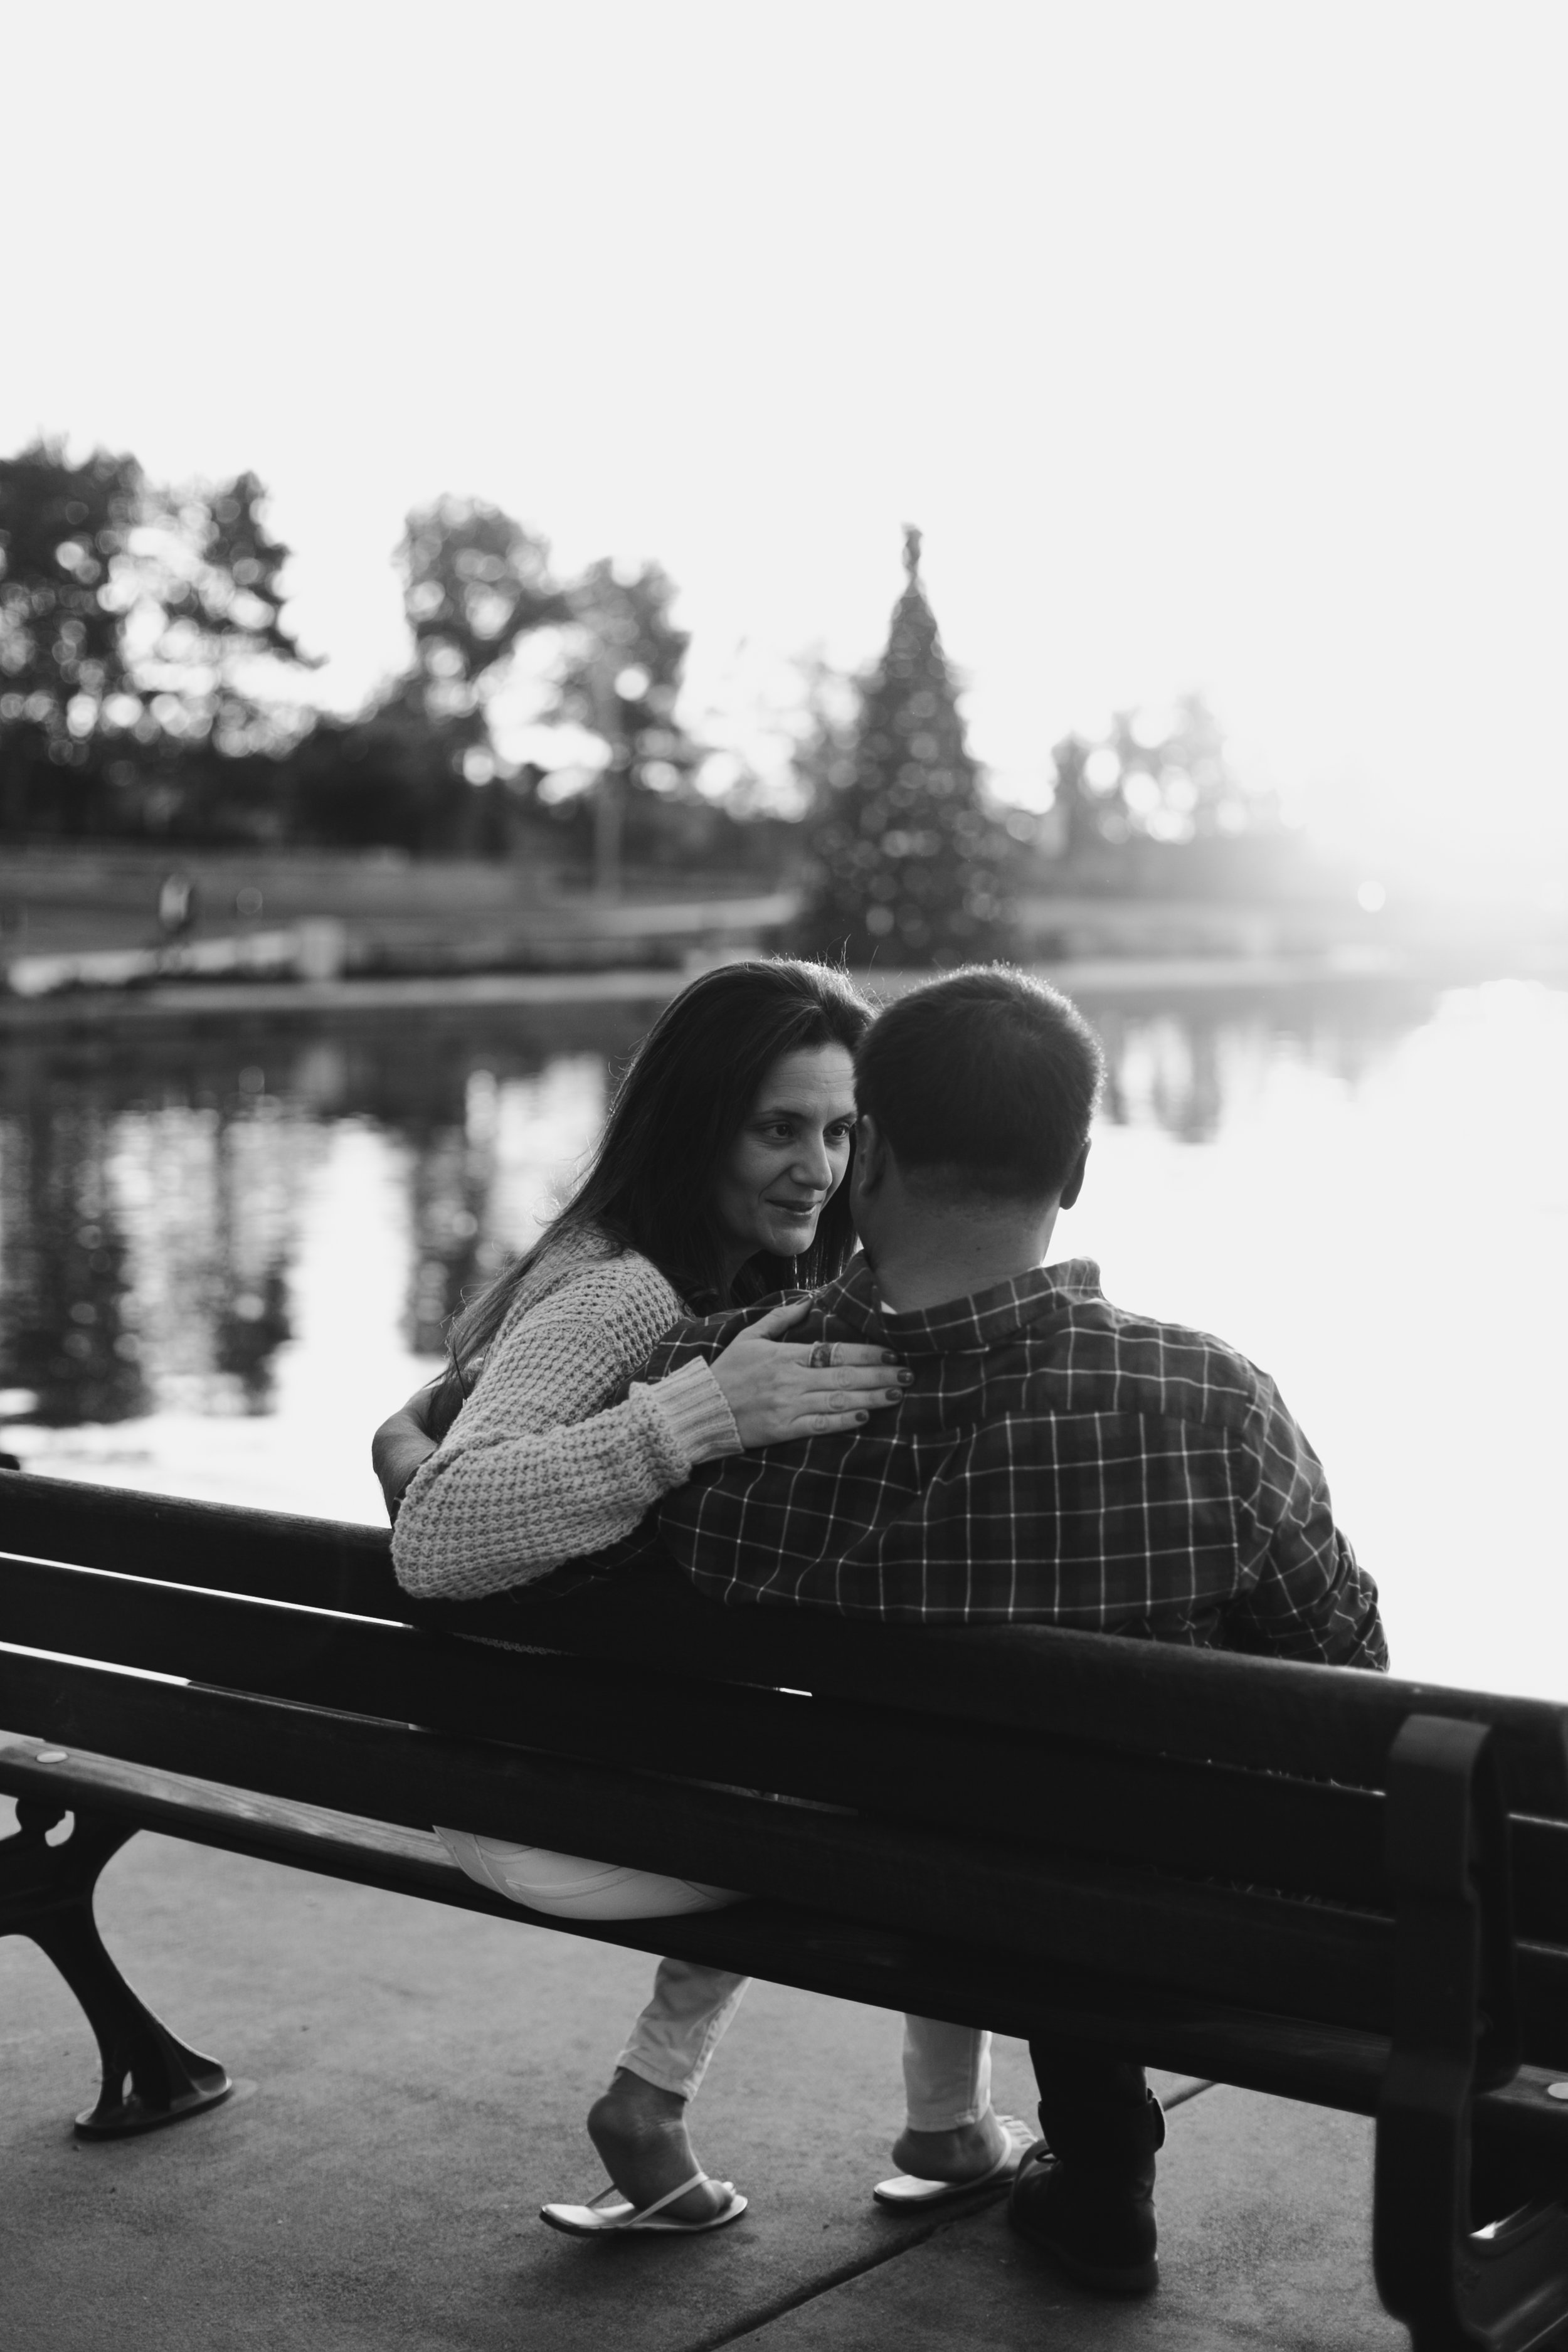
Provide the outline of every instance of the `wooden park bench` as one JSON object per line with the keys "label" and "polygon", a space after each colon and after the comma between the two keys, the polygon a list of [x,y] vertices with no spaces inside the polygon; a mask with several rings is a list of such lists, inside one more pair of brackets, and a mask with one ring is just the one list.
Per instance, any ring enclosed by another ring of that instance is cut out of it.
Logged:
{"label": "wooden park bench", "polygon": [[[1423,2352],[1472,2345],[1525,2352],[1568,2314],[1568,1711],[1362,1674],[1037,1627],[977,1631],[881,1627],[783,1609],[715,1607],[671,1571],[561,1575],[498,1601],[419,1607],[396,1590],[381,1532],[0,1474],[0,1787],[18,1798],[19,1832],[0,1846],[0,1927],[41,1944],[79,1998],[102,2050],[103,2095],[78,2128],[94,2137],[142,2130],[214,2105],[229,2088],[222,2065],[185,2048],[137,2000],[98,1939],[91,1898],[102,1865],[141,1827],[311,1870],[876,2004],[1027,2034],[1065,2032],[1165,2068],[1378,2117],[1373,2250],[1380,2291]],[[429,1832],[434,1821],[745,1889],[756,1899],[711,1915],[619,1923],[542,1919],[470,1884]],[[1471,2156],[1491,2202],[1471,2214]]]}

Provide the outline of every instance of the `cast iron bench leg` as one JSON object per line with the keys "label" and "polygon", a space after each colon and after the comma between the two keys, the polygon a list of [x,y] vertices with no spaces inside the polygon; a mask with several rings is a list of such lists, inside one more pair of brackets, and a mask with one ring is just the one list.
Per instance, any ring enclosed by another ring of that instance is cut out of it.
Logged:
{"label": "cast iron bench leg", "polygon": [[1471,2117],[1474,2091],[1511,2079],[1520,2060],[1507,1864],[1507,1823],[1485,1727],[1453,1719],[1415,1716],[1405,1724],[1392,1753],[1387,1799],[1386,1859],[1396,1899],[1394,1998],[1394,2040],[1378,2109],[1373,2240],[1375,2273],[1386,2307],[1409,2326],[1416,2352],[1531,2352],[1568,2320],[1568,2210],[1550,2198],[1537,2198],[1483,2235],[1476,2232],[1472,2203]]}
{"label": "cast iron bench leg", "polygon": [[77,2117],[77,2131],[88,2137],[111,2137],[145,2131],[209,2108],[228,2095],[233,2086],[222,2064],[182,2044],[139,1999],[107,1953],[91,1911],[96,1881],[107,1862],[135,1832],[135,1825],[102,1816],[76,1812],[69,1838],[51,1847],[45,1835],[68,1811],[61,1802],[25,1798],[17,1801],[18,1832],[0,1843],[0,1934],[26,1934],[45,1951],[77,1997],[98,2040],[103,2083],[97,2105]]}

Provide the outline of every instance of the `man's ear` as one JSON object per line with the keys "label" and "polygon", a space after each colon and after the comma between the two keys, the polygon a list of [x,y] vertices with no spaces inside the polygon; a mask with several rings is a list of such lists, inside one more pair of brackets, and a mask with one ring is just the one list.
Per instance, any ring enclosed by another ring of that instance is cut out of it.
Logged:
{"label": "man's ear", "polygon": [[887,1168],[887,1147],[873,1117],[868,1113],[862,1113],[858,1119],[856,1132],[855,1173],[858,1191],[869,1195],[880,1186]]}
{"label": "man's ear", "polygon": [[1076,1203],[1081,1192],[1085,1178],[1090,1142],[1086,1139],[1060,1195],[1059,1206],[1063,1210],[1070,1210]]}

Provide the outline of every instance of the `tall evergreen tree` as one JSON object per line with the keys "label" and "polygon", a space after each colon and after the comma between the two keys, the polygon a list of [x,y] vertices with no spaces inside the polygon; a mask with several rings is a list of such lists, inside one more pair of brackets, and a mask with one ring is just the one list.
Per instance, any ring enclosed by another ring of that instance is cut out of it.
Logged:
{"label": "tall evergreen tree", "polygon": [[1010,927],[1003,878],[1005,836],[983,805],[977,768],[967,750],[953,682],[920,573],[921,532],[910,527],[905,533],[906,587],[894,609],[887,649],[866,687],[852,758],[829,770],[820,786],[807,836],[816,872],[804,920],[805,942],[812,951],[860,964],[949,965],[1009,952]]}

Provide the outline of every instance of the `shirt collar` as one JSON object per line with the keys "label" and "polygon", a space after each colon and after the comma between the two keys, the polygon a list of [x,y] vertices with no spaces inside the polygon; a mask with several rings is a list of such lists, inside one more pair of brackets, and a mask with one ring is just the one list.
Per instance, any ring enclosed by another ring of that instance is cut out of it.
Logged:
{"label": "shirt collar", "polygon": [[873,1271],[863,1258],[858,1258],[844,1276],[818,1294],[817,1306],[834,1328],[834,1335],[879,1339],[907,1354],[935,1354],[958,1350],[979,1351],[997,1347],[1070,1301],[1100,1300],[1100,1266],[1089,1259],[1071,1259],[1036,1268],[995,1286],[931,1307],[897,1312],[879,1305]]}

